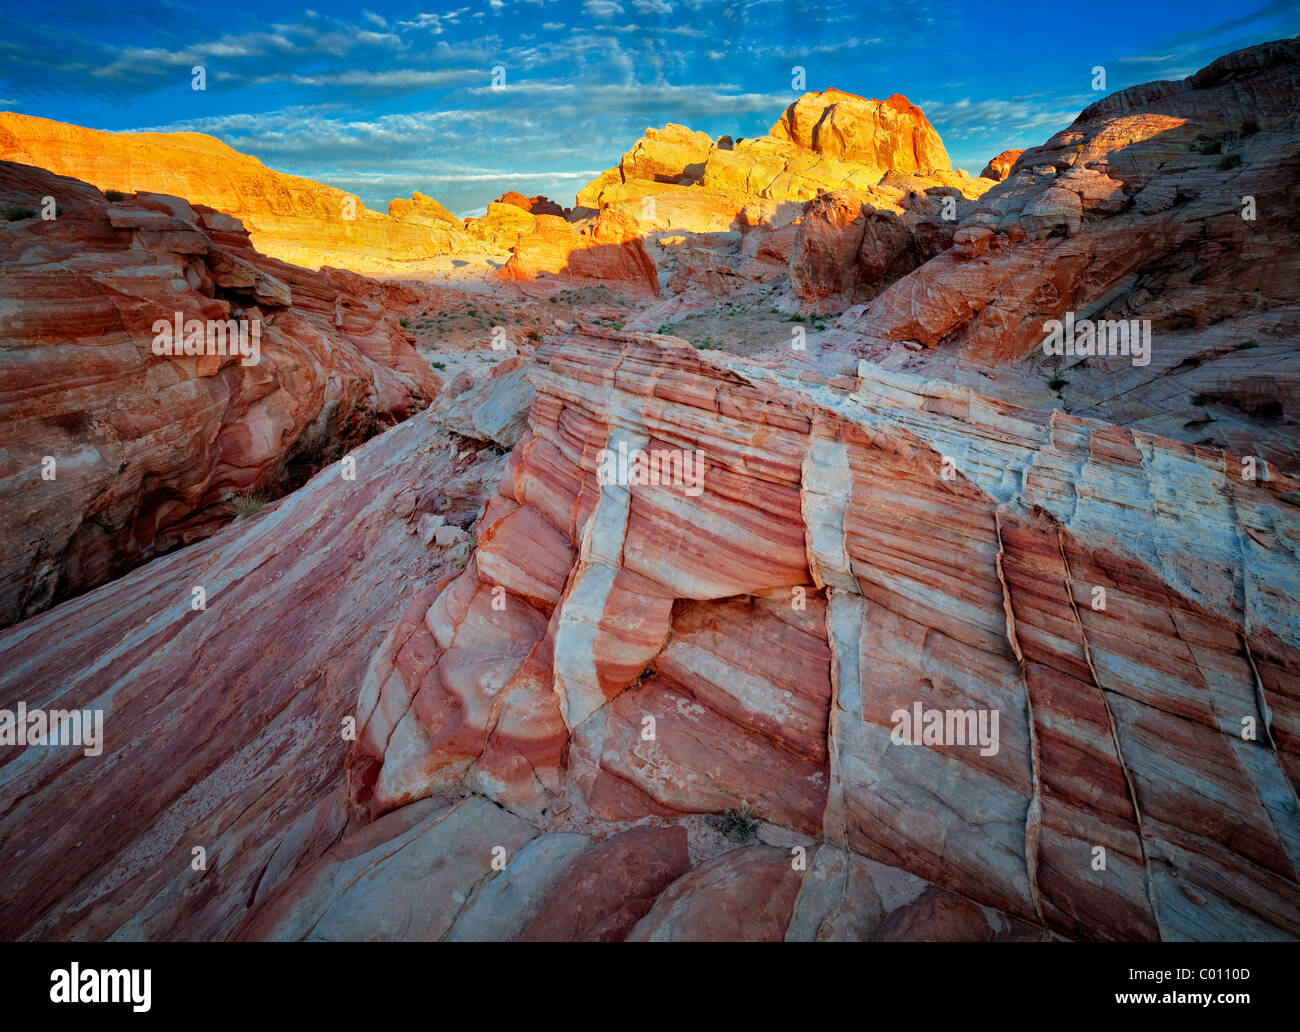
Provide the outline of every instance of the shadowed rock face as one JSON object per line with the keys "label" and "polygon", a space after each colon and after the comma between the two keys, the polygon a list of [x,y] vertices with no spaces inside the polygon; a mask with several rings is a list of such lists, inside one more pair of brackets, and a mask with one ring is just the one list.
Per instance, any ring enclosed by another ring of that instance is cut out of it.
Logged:
{"label": "shadowed rock face", "polygon": [[506,281],[527,282],[545,278],[580,284],[608,283],[632,291],[657,295],[659,291],[657,271],[642,242],[636,223],[614,210],[606,210],[584,227],[577,227],[553,215],[538,215],[532,231],[522,236],[500,275]]}
{"label": "shadowed rock face", "polygon": [[[0,162],[0,201],[39,211],[46,196],[55,199],[58,218],[0,222],[0,304],[6,315],[0,369],[5,384],[0,413],[6,432],[1,491],[6,532],[0,554],[0,624],[12,622],[106,581],[150,557],[203,537],[230,517],[225,504],[232,495],[297,487],[316,468],[429,403],[441,384],[386,309],[352,292],[369,281],[292,267],[255,252],[237,220],[161,194],[139,194],[113,203],[89,185],[22,165]],[[178,311],[184,320],[253,322],[260,335],[260,359],[255,363],[239,354],[155,355],[156,321],[172,324]]]}
{"label": "shadowed rock face", "polygon": [[500,197],[497,203],[512,205],[535,215],[551,215],[563,218],[566,214],[565,209],[543,196],[527,197],[515,191],[508,191]]}
{"label": "shadowed rock face", "polygon": [[[104,710],[102,755],[85,756],[80,748],[0,748],[0,938],[84,939],[221,939],[297,871],[310,865],[349,830],[341,777],[348,748],[346,718],[355,717],[356,686],[390,625],[394,598],[427,590],[459,569],[457,549],[423,541],[422,519],[437,512],[451,524],[471,520],[484,492],[499,478],[502,461],[490,448],[464,446],[419,415],[355,450],[356,480],[344,480],[336,463],[300,490],[207,539],[0,633],[0,707],[97,708]],[[206,610],[192,609],[192,587],[206,588]],[[196,846],[204,851],[206,871],[194,869]]]}

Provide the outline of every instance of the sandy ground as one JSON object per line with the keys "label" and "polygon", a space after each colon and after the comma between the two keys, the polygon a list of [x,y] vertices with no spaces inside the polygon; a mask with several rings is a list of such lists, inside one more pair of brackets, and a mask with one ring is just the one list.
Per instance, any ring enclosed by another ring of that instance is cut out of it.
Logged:
{"label": "sandy ground", "polygon": [[755,285],[726,299],[710,298],[702,302],[668,296],[656,298],[627,294],[607,286],[526,285],[492,282],[490,265],[401,280],[422,296],[418,302],[400,311],[420,353],[447,383],[463,370],[475,375],[516,354],[530,354],[550,336],[580,322],[670,334],[683,338],[701,349],[718,350],[741,356],[776,355],[791,351],[799,342],[814,347],[818,335],[834,318],[793,315],[778,307],[789,285],[783,279],[768,285]]}

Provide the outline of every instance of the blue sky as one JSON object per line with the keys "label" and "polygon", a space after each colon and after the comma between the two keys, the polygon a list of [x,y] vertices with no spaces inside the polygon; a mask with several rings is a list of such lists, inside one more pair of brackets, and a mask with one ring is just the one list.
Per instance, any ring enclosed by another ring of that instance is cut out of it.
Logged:
{"label": "blue sky", "polygon": [[[1152,79],[1181,79],[1224,52],[1300,33],[1298,0],[1111,2],[1061,4],[919,0],[886,4],[803,0],[465,0],[461,3],[375,2],[115,2],[0,0],[0,108],[101,129],[191,130],[209,133],[270,166],[353,191],[372,209],[419,189],[464,216],[510,188],[572,204],[574,191],[617,159],[647,127],[675,121],[714,135],[754,136],[765,132],[794,97],[791,68],[803,66],[808,90],[833,87],[881,99],[897,91],[920,105],[941,134],[955,165],[976,174],[995,152],[1041,143],[1100,95],[1090,90],[1093,66],[1106,67],[1108,92]],[[192,66],[206,67],[207,90],[191,89]],[[492,69],[504,67],[506,89],[491,88]]]}

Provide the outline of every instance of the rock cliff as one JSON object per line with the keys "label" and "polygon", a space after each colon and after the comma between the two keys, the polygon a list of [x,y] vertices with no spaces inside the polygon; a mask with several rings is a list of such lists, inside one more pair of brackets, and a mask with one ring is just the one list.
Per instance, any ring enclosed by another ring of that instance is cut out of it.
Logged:
{"label": "rock cliff", "polygon": [[[0,201],[27,217],[0,222],[0,299],[5,325],[0,353],[0,419],[6,428],[0,484],[6,530],[0,556],[0,622],[5,625],[116,576],[139,562],[200,538],[229,518],[231,498],[293,489],[318,467],[428,404],[441,384],[386,308],[359,295],[361,285],[344,273],[300,269],[257,253],[239,221],[170,195],[142,193],[112,201],[88,184],[22,165],[0,161]],[[225,354],[156,354],[157,322],[172,325],[177,317],[209,327],[235,321],[259,335],[260,353],[244,356],[230,347]],[[51,198],[50,220],[40,217]]]}

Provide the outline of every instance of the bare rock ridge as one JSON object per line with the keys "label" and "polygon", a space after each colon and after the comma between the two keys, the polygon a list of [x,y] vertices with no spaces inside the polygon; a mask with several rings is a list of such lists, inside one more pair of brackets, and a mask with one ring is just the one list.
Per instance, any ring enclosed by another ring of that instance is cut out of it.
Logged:
{"label": "bare rock ridge", "polygon": [[[0,555],[0,624],[13,622],[118,575],[141,561],[197,539],[229,519],[230,496],[295,488],[309,472],[428,404],[441,381],[417,354],[394,316],[363,296],[370,283],[347,273],[299,269],[257,253],[237,220],[180,198],[144,192],[114,201],[85,183],[19,164],[0,162],[0,202],[31,213],[27,218],[0,223],[0,304],[6,313],[0,360],[0,418],[6,429],[0,483],[7,529]],[[260,354],[243,357],[231,346],[228,354],[157,355],[155,322],[173,323],[178,312],[184,320],[255,323]],[[46,196],[57,204],[57,217],[46,221],[38,216]]]}
{"label": "bare rock ridge", "polygon": [[421,218],[409,221],[368,210],[345,191],[267,168],[256,158],[236,151],[210,136],[197,133],[108,133],[11,112],[0,112],[0,159],[32,165],[86,181],[100,188],[129,192],[145,191],[179,196],[238,218],[249,232],[253,246],[265,254],[302,266],[334,265],[368,272],[446,253],[459,226],[429,225]]}

